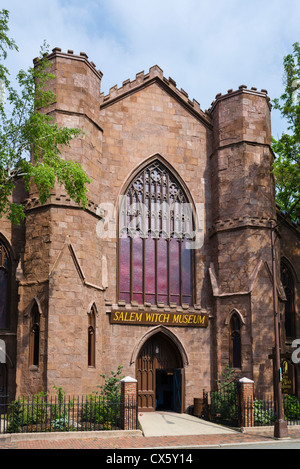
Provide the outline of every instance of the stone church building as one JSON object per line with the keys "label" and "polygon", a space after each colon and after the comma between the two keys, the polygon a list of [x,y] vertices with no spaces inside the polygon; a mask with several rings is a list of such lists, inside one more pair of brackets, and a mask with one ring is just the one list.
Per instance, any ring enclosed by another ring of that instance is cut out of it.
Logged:
{"label": "stone church building", "polygon": [[[61,386],[67,394],[83,395],[92,392],[101,382],[100,373],[109,374],[121,365],[123,374],[138,379],[139,409],[145,411],[167,408],[181,412],[193,404],[193,399],[214,388],[227,366],[236,369],[238,376],[253,379],[256,393],[263,395],[272,393],[274,332],[271,232],[272,220],[276,224],[277,288],[280,323],[281,353],[291,356],[293,339],[300,338],[300,226],[279,212],[274,199],[274,183],[271,168],[274,157],[271,146],[271,105],[266,90],[249,89],[245,86],[217,95],[209,110],[205,111],[156,66],[137,74],[135,79],[111,88],[108,95],[101,93],[101,73],[84,53],[63,52],[57,47],[49,56],[56,76],[52,84],[58,100],[46,110],[60,125],[83,128],[84,134],[63,151],[64,158],[80,162],[90,178],[87,209],[81,210],[58,185],[46,203],[41,206],[34,188],[26,195],[20,182],[14,197],[26,205],[26,221],[21,227],[13,226],[3,217],[0,221],[0,391],[7,390],[11,396],[36,393],[43,390],[53,394],[55,386]],[[300,373],[295,365],[294,393],[300,393]]]}

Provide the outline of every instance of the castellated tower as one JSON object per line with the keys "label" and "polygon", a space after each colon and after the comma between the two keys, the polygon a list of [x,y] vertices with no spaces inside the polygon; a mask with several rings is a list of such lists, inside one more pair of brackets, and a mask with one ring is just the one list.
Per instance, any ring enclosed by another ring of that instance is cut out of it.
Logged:
{"label": "castellated tower", "polygon": [[[52,115],[57,123],[64,126],[84,129],[84,136],[73,140],[70,146],[62,156],[80,163],[91,180],[88,196],[89,204],[86,210],[82,210],[68,198],[62,187],[57,186],[46,203],[41,207],[33,187],[27,201],[26,236],[27,240],[23,263],[23,277],[19,287],[20,300],[19,309],[17,373],[17,394],[35,393],[44,390],[54,393],[53,386],[58,383],[68,383],[64,388],[66,392],[81,392],[81,385],[88,378],[81,374],[78,380],[77,365],[85,358],[86,338],[86,331],[81,322],[82,311],[86,312],[84,319],[88,323],[93,303],[102,292],[101,273],[100,242],[96,235],[96,226],[99,220],[96,210],[96,196],[101,179],[99,168],[102,149],[102,131],[99,121],[99,107],[98,103],[102,73],[96,70],[95,65],[89,61],[85,53],[75,56],[71,50],[64,54],[57,47],[48,58],[52,63],[52,71],[56,77],[50,85],[57,96],[57,101],[45,111]],[[33,323],[39,320],[39,360],[35,359],[32,332]],[[98,269],[89,269],[91,260],[97,260]]]}
{"label": "castellated tower", "polygon": [[273,311],[272,284],[270,278],[271,261],[270,222],[276,219],[274,192],[274,184],[271,168],[273,157],[271,146],[270,102],[265,90],[258,92],[255,88],[249,89],[245,86],[241,86],[234,93],[231,89],[226,95],[217,95],[211,109],[213,121],[213,152],[211,157],[212,199],[212,216],[213,224],[210,231],[210,237],[212,245],[212,262],[210,272],[213,289],[215,314],[215,350],[214,363],[218,378],[229,362],[229,346],[235,326],[230,324],[233,313],[238,320],[241,342],[242,370],[247,376],[255,381],[255,385],[263,389],[271,391],[272,373],[272,361],[267,358],[274,345],[273,332]]}

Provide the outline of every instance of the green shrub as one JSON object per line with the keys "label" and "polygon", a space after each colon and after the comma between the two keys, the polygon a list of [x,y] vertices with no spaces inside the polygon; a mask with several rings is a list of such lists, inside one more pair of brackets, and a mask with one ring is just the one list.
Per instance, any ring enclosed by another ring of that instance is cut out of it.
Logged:
{"label": "green shrub", "polygon": [[284,398],[284,412],[286,419],[300,419],[300,404],[296,396],[285,395]]}
{"label": "green shrub", "polygon": [[254,399],[253,404],[254,426],[264,426],[271,425],[274,423],[275,419],[275,414],[273,410],[274,409],[266,409],[265,406],[264,401]]}
{"label": "green shrub", "polygon": [[214,417],[222,421],[236,420],[237,416],[238,409],[237,404],[237,391],[235,379],[235,370],[227,366],[224,372],[222,372],[222,380],[217,380],[218,390],[211,393],[211,410]]}
{"label": "green shrub", "polygon": [[119,366],[116,372],[111,371],[111,375],[107,378],[104,374],[99,375],[104,379],[104,384],[96,387],[100,390],[95,391],[87,397],[82,407],[81,414],[81,421],[87,424],[100,425],[102,428],[109,429],[114,426],[117,426],[120,419],[121,399],[120,381],[123,378],[122,373],[122,366]]}
{"label": "green shrub", "polygon": [[103,373],[99,375],[105,380],[103,386],[97,386],[100,390],[100,392],[95,390],[94,394],[99,395],[106,399],[107,401],[112,402],[119,401],[121,396],[120,383],[124,376],[122,376],[122,366],[118,366],[118,368],[116,372],[111,371],[110,377],[108,378]]}
{"label": "green shrub", "polygon": [[35,395],[31,398],[27,398],[23,397],[16,400],[10,403],[9,407],[8,424],[8,432],[13,433],[18,433],[23,426],[30,426],[38,424],[43,424],[47,419],[49,415],[49,411],[46,399],[46,393],[42,392]]}
{"label": "green shrub", "polygon": [[81,410],[81,421],[90,424],[99,425],[102,427],[109,423],[113,424],[118,419],[120,412],[120,407],[117,402],[112,404],[108,402],[102,398],[92,394],[87,396]]}

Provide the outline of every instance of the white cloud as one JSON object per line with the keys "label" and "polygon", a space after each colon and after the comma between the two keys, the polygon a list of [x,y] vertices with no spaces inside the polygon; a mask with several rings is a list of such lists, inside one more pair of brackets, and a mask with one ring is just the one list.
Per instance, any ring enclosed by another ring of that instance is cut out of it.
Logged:
{"label": "white cloud", "polygon": [[[300,1],[296,0],[253,0],[249,2],[237,0],[88,0],[84,2],[77,0],[25,0],[9,0],[11,35],[20,46],[20,54],[13,54],[8,64],[14,70],[30,66],[45,38],[52,48],[58,46],[64,51],[71,48],[76,54],[83,50],[103,73],[103,91],[107,92],[110,87],[134,76],[142,70],[146,71],[153,65],[158,64],[164,71],[166,77],[170,76],[194,98],[200,102],[203,109],[207,109],[217,93],[224,93],[230,88],[236,88],[241,84],[267,89],[272,99],[282,93],[282,66],[283,56],[290,52],[293,43],[299,40]],[[280,127],[277,116],[275,129]]]}

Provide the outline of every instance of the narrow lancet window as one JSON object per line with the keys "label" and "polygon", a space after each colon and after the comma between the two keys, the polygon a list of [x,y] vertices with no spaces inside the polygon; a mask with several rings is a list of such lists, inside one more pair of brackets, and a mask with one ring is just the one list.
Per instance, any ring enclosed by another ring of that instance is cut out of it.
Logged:
{"label": "narrow lancet window", "polygon": [[240,319],[237,314],[233,314],[230,323],[230,368],[241,368],[241,362],[242,364],[241,355],[241,324]]}

